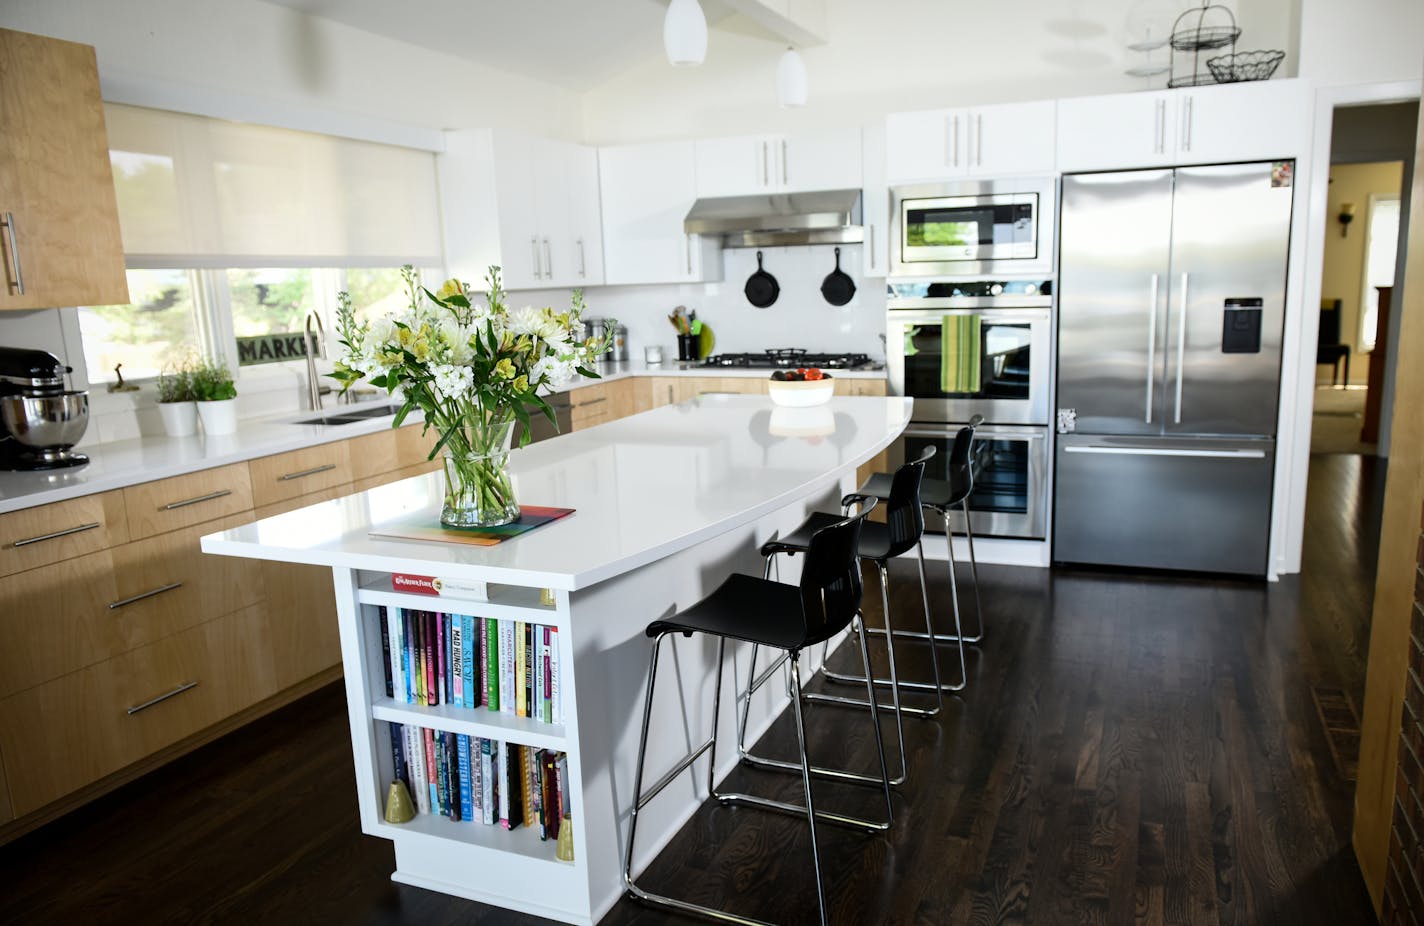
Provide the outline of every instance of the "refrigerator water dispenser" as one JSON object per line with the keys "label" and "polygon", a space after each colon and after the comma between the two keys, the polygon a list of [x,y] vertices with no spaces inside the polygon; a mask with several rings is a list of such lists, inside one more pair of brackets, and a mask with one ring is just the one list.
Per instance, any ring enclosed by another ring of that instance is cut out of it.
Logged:
{"label": "refrigerator water dispenser", "polygon": [[1223,315],[1222,342],[1222,353],[1261,353],[1261,341],[1263,302],[1262,298],[1229,298],[1225,300]]}

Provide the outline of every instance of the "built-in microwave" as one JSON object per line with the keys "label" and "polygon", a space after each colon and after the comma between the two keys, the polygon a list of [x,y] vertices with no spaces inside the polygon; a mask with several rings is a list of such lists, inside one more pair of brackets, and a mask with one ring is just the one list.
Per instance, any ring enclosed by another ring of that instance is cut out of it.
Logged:
{"label": "built-in microwave", "polygon": [[1052,272],[1057,181],[1053,178],[1015,178],[995,180],[960,181],[895,187],[892,191],[890,277],[989,275]]}

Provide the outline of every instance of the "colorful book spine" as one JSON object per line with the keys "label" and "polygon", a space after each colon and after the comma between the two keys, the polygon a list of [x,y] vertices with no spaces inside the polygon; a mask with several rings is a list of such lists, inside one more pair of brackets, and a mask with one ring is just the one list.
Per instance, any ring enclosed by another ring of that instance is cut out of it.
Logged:
{"label": "colorful book spine", "polygon": [[415,702],[414,669],[412,658],[414,650],[414,641],[413,630],[409,611],[401,609],[401,618],[403,649],[402,660],[404,681],[405,703],[410,704]]}
{"label": "colorful book spine", "polygon": [[426,729],[422,729],[423,744],[425,752],[425,760],[426,786],[430,808],[429,813],[439,813],[439,798],[437,786],[438,768],[434,742],[433,731]]}
{"label": "colorful book spine", "polygon": [[544,800],[547,837],[551,839],[557,839],[561,820],[557,786],[556,753],[546,750],[542,752]]}
{"label": "colorful book spine", "polygon": [[403,781],[409,786],[408,770],[406,766],[404,744],[404,732],[401,724],[394,722],[389,722],[389,732],[393,767],[393,779]]}
{"label": "colorful book spine", "polygon": [[533,634],[532,680],[531,687],[532,694],[531,709],[531,716],[540,721],[544,721],[544,680],[545,676],[544,669],[545,663],[544,656],[543,627],[537,625],[532,628]]}
{"label": "colorful book spine", "polygon": [[514,645],[513,620],[502,619],[498,621],[499,631],[499,673],[501,713],[515,715],[517,706],[515,696],[513,651]]}
{"label": "colorful book spine", "polygon": [[482,768],[483,738],[472,738],[470,744],[470,758],[472,781],[471,789],[472,793],[473,809],[472,819],[484,824],[483,770]]}
{"label": "colorful book spine", "polygon": [[524,623],[515,621],[513,626],[514,640],[514,674],[516,715],[522,717],[529,717],[526,686],[526,643],[524,631]]}
{"label": "colorful book spine", "polygon": [[444,615],[439,613],[434,614],[436,638],[436,679],[437,703],[449,703],[446,691],[446,667],[448,656]]}
{"label": "colorful book spine", "polygon": [[533,669],[535,653],[534,625],[524,622],[520,627],[521,637],[523,644],[523,652],[521,658],[521,664],[523,668],[523,679],[521,687],[525,700],[526,708],[524,716],[538,718],[534,708],[534,674]]}
{"label": "colorful book spine", "polygon": [[461,803],[456,734],[446,731],[442,738],[445,761],[445,788],[447,796],[446,814],[449,819],[457,822],[461,820]]}
{"label": "colorful book spine", "polygon": [[459,707],[466,707],[463,670],[464,658],[464,631],[462,618],[458,615],[448,615],[446,619],[450,621],[451,659],[451,671],[453,682],[453,691],[452,704]]}
{"label": "colorful book spine", "polygon": [[460,819],[471,822],[474,818],[473,803],[473,783],[471,773],[470,750],[470,736],[461,734],[457,738],[457,757],[459,781],[460,811]]}
{"label": "colorful book spine", "polygon": [[486,825],[493,825],[498,821],[499,811],[498,780],[497,770],[499,754],[499,741],[486,738],[483,742],[484,816]]}
{"label": "colorful book spine", "polygon": [[379,609],[379,621],[381,637],[383,660],[382,659],[386,697],[394,698],[394,682],[391,664],[391,637],[388,613],[386,607],[382,606]]}
{"label": "colorful book spine", "polygon": [[425,704],[426,699],[425,690],[424,643],[424,622],[422,613],[418,611],[410,611],[410,618],[414,636],[413,641],[412,666],[416,677],[413,692],[416,704]]}
{"label": "colorful book spine", "polygon": [[437,682],[438,677],[437,654],[439,647],[437,641],[438,637],[435,616],[434,612],[423,612],[426,634],[425,638],[426,690],[427,698],[425,703],[429,706],[436,706],[439,702]]}
{"label": "colorful book spine", "polygon": [[468,615],[460,617],[462,625],[463,638],[464,642],[461,669],[462,673],[463,689],[465,693],[465,706],[471,708],[479,707],[480,701],[480,692],[475,687],[475,680],[476,640],[474,632],[474,618]]}
{"label": "colorful book spine", "polygon": [[404,642],[402,634],[403,622],[400,609],[395,609],[389,616],[389,622],[388,626],[391,648],[388,663],[392,678],[391,697],[398,702],[404,702],[405,696],[405,685],[403,672]]}
{"label": "colorful book spine", "polygon": [[557,628],[550,628],[551,673],[550,680],[551,723],[563,723],[560,682],[560,663],[559,642]]}
{"label": "colorful book spine", "polygon": [[435,812],[442,816],[448,815],[449,809],[448,770],[448,760],[444,737],[439,731],[432,731],[432,735],[435,758],[435,791],[436,797]]}
{"label": "colorful book spine", "polygon": [[487,706],[493,711],[501,711],[498,651],[498,621],[492,618],[484,619],[485,635],[482,639],[482,647],[485,655],[484,674]]}
{"label": "colorful book spine", "polygon": [[426,782],[424,741],[422,731],[419,727],[409,726],[405,728],[407,733],[407,760],[411,770],[411,779],[408,783],[418,811],[425,814],[430,812],[428,788]]}
{"label": "colorful book spine", "polygon": [[452,648],[453,638],[451,616],[443,613],[440,617],[441,623],[441,638],[444,646],[442,664],[441,689],[443,693],[443,704],[454,704]]}

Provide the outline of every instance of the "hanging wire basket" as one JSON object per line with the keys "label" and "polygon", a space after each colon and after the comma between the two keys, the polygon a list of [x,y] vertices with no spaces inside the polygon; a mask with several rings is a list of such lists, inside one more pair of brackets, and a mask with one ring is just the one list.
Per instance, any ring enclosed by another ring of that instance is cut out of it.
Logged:
{"label": "hanging wire basket", "polygon": [[1210,58],[1206,61],[1208,69],[1218,83],[1225,83],[1264,80],[1269,79],[1285,58],[1285,52],[1277,50],[1262,50],[1241,52]]}
{"label": "hanging wire basket", "polygon": [[[1168,88],[1193,87],[1217,83],[1217,79],[1209,69],[1204,71],[1200,55],[1202,51],[1230,47],[1230,54],[1226,57],[1235,57],[1235,45],[1241,31],[1231,10],[1223,5],[1208,3],[1204,1],[1200,7],[1188,10],[1179,15],[1174,23],[1170,39],[1173,57]],[[1190,53],[1191,72],[1180,76],[1176,73],[1178,53]]]}

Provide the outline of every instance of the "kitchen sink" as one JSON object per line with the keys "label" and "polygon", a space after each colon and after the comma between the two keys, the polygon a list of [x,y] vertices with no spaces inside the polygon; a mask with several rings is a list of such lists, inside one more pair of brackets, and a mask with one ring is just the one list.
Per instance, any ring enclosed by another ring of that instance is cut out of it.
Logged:
{"label": "kitchen sink", "polygon": [[396,405],[381,405],[303,419],[293,422],[294,424],[309,425],[341,425],[355,423],[369,419],[392,416],[400,409]]}

